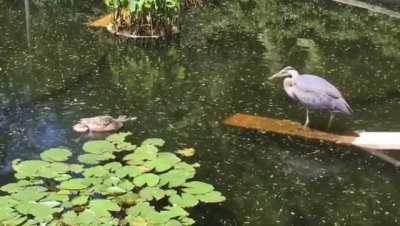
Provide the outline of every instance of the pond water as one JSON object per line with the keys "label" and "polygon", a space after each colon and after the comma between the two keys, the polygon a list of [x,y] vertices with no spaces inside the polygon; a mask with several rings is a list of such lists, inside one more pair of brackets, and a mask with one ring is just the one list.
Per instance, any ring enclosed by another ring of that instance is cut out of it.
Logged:
{"label": "pond water", "polygon": [[[235,0],[196,10],[185,15],[183,31],[179,40],[170,44],[145,42],[139,43],[115,39],[105,32],[88,29],[83,23],[101,14],[101,7],[94,1],[84,2],[32,1],[29,8],[30,18],[26,24],[24,1],[0,1],[0,107],[0,158],[3,162],[1,185],[13,179],[8,169],[10,161],[16,158],[28,159],[37,158],[42,150],[56,146],[67,146],[79,153],[79,147],[87,138],[74,133],[70,126],[80,118],[103,114],[136,116],[139,120],[127,123],[123,130],[133,132],[132,140],[138,142],[149,137],[165,138],[169,149],[193,147],[198,151],[192,160],[200,163],[198,178],[211,183],[228,198],[222,205],[204,205],[192,211],[199,225],[215,226],[248,225],[257,226],[276,225],[399,225],[400,215],[400,174],[392,166],[356,150],[227,127],[222,124],[223,119],[238,112],[304,121],[306,111],[289,99],[283,91],[281,82],[272,83],[267,78],[284,66],[291,65],[303,72],[322,74],[339,88],[354,110],[353,117],[337,117],[331,130],[337,132],[359,130],[400,131],[400,20],[382,15],[324,0],[305,1],[258,0],[240,1]],[[325,130],[329,115],[313,111],[310,126]]]}

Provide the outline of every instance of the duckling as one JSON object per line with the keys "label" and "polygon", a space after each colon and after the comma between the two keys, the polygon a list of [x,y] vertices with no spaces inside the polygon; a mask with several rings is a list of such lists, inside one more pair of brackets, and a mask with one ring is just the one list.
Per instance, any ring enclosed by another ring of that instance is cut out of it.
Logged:
{"label": "duckling", "polygon": [[121,115],[117,118],[113,118],[112,116],[106,115],[101,115],[103,116],[99,116],[87,118],[82,118],[78,123],[73,126],[73,130],[80,133],[91,132],[107,132],[114,131],[120,129],[123,125],[124,122],[131,120],[136,120],[136,117],[131,117],[129,118],[125,115]]}

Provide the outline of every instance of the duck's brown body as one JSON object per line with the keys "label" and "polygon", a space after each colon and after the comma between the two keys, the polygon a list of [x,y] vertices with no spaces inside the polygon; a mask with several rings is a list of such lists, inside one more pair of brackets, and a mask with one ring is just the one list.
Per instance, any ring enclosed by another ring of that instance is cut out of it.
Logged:
{"label": "duck's brown body", "polygon": [[135,119],[136,118],[129,118],[126,116],[119,116],[118,118],[114,118],[111,116],[105,115],[103,116],[99,116],[87,118],[82,118],[78,123],[73,126],[74,131],[82,133],[87,132],[107,132],[114,131],[120,129],[123,125],[124,122]]}

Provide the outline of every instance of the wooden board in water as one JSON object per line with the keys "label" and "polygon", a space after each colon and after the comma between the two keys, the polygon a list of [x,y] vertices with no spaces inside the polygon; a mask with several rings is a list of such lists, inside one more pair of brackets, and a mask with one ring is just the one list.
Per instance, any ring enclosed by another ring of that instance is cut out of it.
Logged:
{"label": "wooden board in water", "polygon": [[224,124],[232,126],[240,127],[250,129],[255,129],[264,132],[269,132],[308,139],[323,142],[328,142],[345,145],[352,145],[352,142],[355,140],[356,136],[340,135],[321,131],[304,127],[300,123],[288,120],[282,120],[265,117],[256,116],[238,113],[224,120]]}

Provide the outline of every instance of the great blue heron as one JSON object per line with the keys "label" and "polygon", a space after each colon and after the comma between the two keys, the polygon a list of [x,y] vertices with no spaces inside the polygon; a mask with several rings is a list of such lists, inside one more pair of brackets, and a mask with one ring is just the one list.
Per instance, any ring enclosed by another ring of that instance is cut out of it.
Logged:
{"label": "great blue heron", "polygon": [[334,86],[324,79],[318,76],[309,74],[300,74],[297,70],[289,66],[284,68],[280,71],[269,78],[271,80],[277,78],[284,78],[283,84],[285,92],[287,93],[289,97],[299,102],[306,107],[306,121],[304,125],[306,127],[309,123],[309,109],[326,110],[330,112],[330,117],[328,127],[329,128],[332,122],[335,113],[340,113],[349,115],[353,112],[349,105],[335,86]]}

